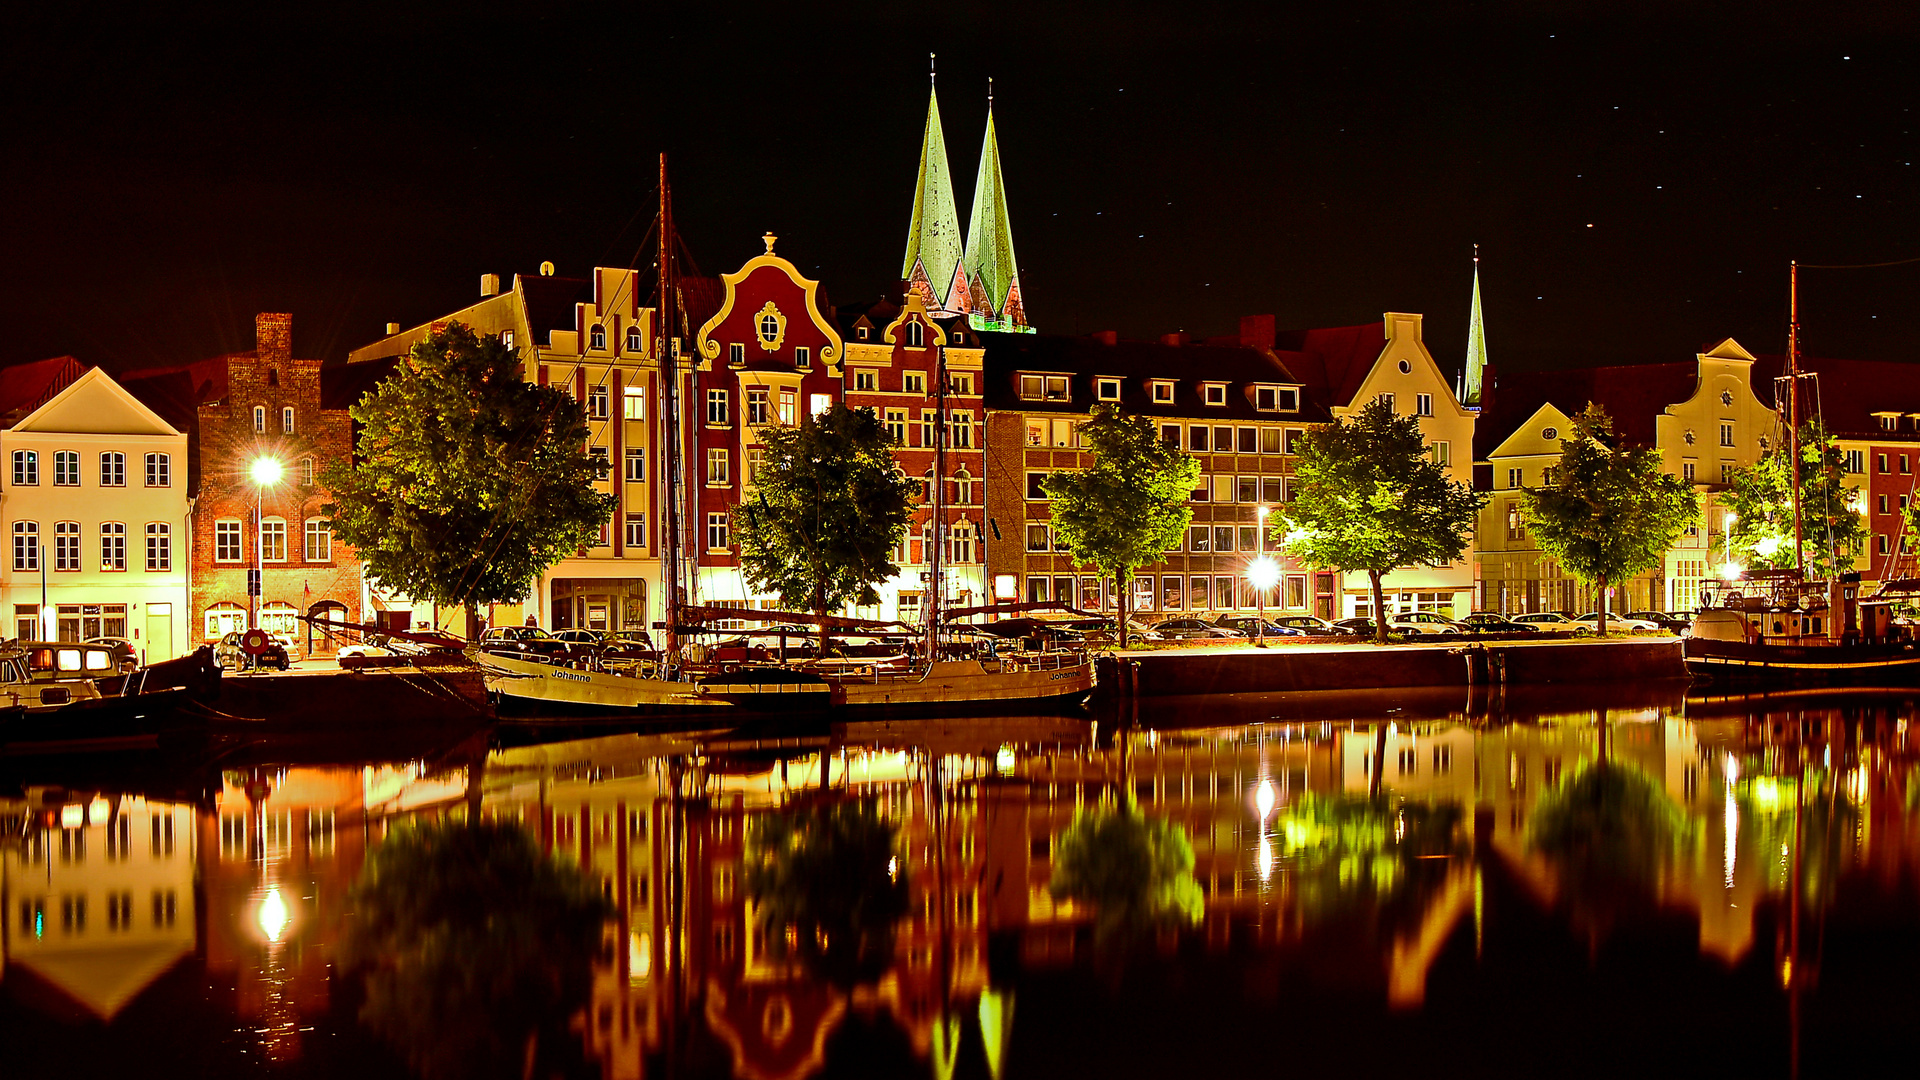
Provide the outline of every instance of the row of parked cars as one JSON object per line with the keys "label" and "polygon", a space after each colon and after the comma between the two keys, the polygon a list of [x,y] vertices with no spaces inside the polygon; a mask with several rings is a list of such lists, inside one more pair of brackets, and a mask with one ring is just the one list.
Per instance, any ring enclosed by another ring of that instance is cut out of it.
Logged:
{"label": "row of parked cars", "polygon": [[[1598,630],[1599,614],[1593,611],[1578,617],[1551,611],[1510,616],[1479,611],[1457,621],[1433,612],[1404,612],[1388,617],[1387,631],[1407,636],[1460,634],[1525,633],[1547,631],[1590,633]],[[1137,630],[1142,640],[1242,639],[1258,636],[1261,622],[1256,616],[1228,615],[1212,620],[1196,617],[1173,618]],[[1307,615],[1289,615],[1267,618],[1264,633],[1270,637],[1311,636],[1371,636],[1376,632],[1372,619],[1362,617],[1330,621]],[[1682,613],[1640,611],[1623,614],[1609,613],[1607,620],[1608,631],[1639,631],[1683,634],[1690,627],[1690,617]]]}

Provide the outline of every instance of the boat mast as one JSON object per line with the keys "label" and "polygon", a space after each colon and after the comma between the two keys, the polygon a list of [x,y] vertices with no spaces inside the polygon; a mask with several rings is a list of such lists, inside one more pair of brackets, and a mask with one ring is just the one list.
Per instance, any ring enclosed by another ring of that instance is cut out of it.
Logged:
{"label": "boat mast", "polygon": [[932,550],[929,555],[930,576],[927,594],[927,654],[930,659],[937,659],[944,578],[944,486],[946,470],[947,419],[946,408],[947,373],[945,348],[935,338],[936,364],[935,413],[933,481],[931,487],[931,537]]}
{"label": "boat mast", "polygon": [[661,382],[662,461],[660,507],[662,516],[660,553],[664,593],[664,629],[661,661],[663,677],[671,678],[679,650],[680,552],[678,374],[676,362],[678,291],[673,275],[675,238],[673,230],[666,153],[661,153],[659,161],[660,210],[658,271],[659,285],[658,359]]}
{"label": "boat mast", "polygon": [[1798,403],[1799,375],[1797,361],[1798,344],[1797,291],[1797,260],[1790,261],[1790,283],[1789,328],[1786,361],[1788,440],[1790,459],[1790,492],[1794,531],[1795,570],[1797,574],[1804,574],[1804,568],[1800,480],[1801,458],[1799,438],[1800,426]]}

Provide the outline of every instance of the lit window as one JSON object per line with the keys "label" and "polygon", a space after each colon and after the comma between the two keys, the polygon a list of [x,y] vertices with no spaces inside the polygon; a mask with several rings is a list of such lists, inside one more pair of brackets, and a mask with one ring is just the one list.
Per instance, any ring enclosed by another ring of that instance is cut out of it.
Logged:
{"label": "lit window", "polygon": [[1037,375],[1020,375],[1020,397],[1025,400],[1042,400],[1044,395],[1044,379]]}
{"label": "lit window", "polygon": [[242,532],[242,523],[238,520],[223,520],[215,522],[215,560],[223,562],[239,562],[243,557]]}
{"label": "lit window", "polygon": [[1045,400],[1054,401],[1068,401],[1070,397],[1070,385],[1068,376],[1047,376],[1046,382]]}
{"label": "lit window", "polygon": [[13,484],[17,486],[33,486],[38,484],[39,471],[39,460],[38,453],[34,451],[17,450],[12,453],[12,466]]}
{"label": "lit window", "polygon": [[284,434],[292,434],[295,430],[295,410],[291,407],[285,407],[282,411],[282,429]]}
{"label": "lit window", "polygon": [[254,407],[253,414],[254,429],[256,433],[264,433],[266,430],[266,409],[263,405]]}
{"label": "lit window", "polygon": [[304,560],[310,563],[323,563],[331,561],[331,533],[330,524],[326,519],[312,518],[305,521],[304,532]]}
{"label": "lit window", "polygon": [[145,487],[170,487],[170,455],[162,453],[149,453],[144,456],[145,476]]}
{"label": "lit window", "polygon": [[170,525],[166,523],[148,523],[145,528],[145,549],[146,569],[151,572],[165,572],[171,570],[171,544]]}
{"label": "lit window", "polygon": [[814,417],[819,417],[827,413],[833,405],[831,394],[812,394],[809,401],[810,415]]}
{"label": "lit window", "polygon": [[644,392],[642,387],[635,385],[629,385],[624,388],[623,392],[624,418],[629,421],[644,421],[646,417]]}
{"label": "lit window", "polygon": [[124,571],[126,567],[126,527],[123,523],[106,522],[101,524],[101,569],[112,571]]}
{"label": "lit window", "polygon": [[797,391],[783,389],[780,393],[778,415],[780,424],[790,426],[795,423],[795,414]]}
{"label": "lit window", "polygon": [[712,486],[727,486],[731,483],[729,450],[723,448],[710,448],[708,452],[707,467],[707,485]]}
{"label": "lit window", "polygon": [[266,518],[261,521],[260,532],[261,557],[263,562],[285,562],[287,557],[286,548],[286,521],[280,518]]}

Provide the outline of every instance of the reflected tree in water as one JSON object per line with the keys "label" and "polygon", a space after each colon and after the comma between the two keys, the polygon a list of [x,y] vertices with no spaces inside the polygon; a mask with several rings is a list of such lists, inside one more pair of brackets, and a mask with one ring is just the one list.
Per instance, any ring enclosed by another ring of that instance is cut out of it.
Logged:
{"label": "reflected tree in water", "polygon": [[1193,876],[1194,854],[1185,830],[1163,818],[1149,818],[1133,806],[1108,806],[1080,812],[1054,842],[1054,867],[1050,887],[1051,895],[1093,908],[1097,935],[1108,940],[1171,926],[1198,924],[1202,913],[1202,895]]}
{"label": "reflected tree in water", "polygon": [[1602,757],[1542,796],[1533,812],[1528,834],[1528,847],[1542,855],[1554,869],[1578,919],[1596,936],[1624,918],[1642,916],[1658,906],[1660,880],[1688,833],[1685,817],[1658,782],[1636,767]]}
{"label": "reflected tree in water", "polygon": [[1467,852],[1460,830],[1461,809],[1455,804],[1424,805],[1379,797],[1306,795],[1278,815],[1274,825],[1279,857],[1289,865],[1302,914],[1317,921],[1356,919],[1367,925],[1387,927],[1418,919],[1429,894]]}
{"label": "reflected tree in water", "polygon": [[586,875],[546,857],[524,832],[508,826],[456,822],[396,827],[372,854],[353,895],[354,914],[341,945],[341,967],[364,986],[363,1022],[402,1053],[413,1068],[425,1078],[520,1077],[541,1065],[543,1074],[564,1070],[579,1053],[578,1039],[567,1031],[570,1020],[589,1000],[593,963],[602,951],[603,926],[612,909]]}
{"label": "reflected tree in water", "polygon": [[895,925],[908,909],[908,883],[903,861],[896,858],[897,830],[870,801],[836,803],[795,812],[764,815],[754,823],[750,840],[757,856],[746,868],[745,883],[773,956],[795,956],[815,974],[842,987],[876,979],[893,963]]}
{"label": "reflected tree in water", "polygon": [[[1784,896],[1793,886],[1796,874],[1803,908],[1812,913],[1824,912],[1833,900],[1838,881],[1857,850],[1862,822],[1857,790],[1849,790],[1847,774],[1822,768],[1806,768],[1794,776],[1755,776],[1739,781],[1736,795],[1754,852],[1759,853],[1758,865],[1766,867],[1766,891]],[[1795,843],[1799,845],[1797,866],[1792,856]]]}

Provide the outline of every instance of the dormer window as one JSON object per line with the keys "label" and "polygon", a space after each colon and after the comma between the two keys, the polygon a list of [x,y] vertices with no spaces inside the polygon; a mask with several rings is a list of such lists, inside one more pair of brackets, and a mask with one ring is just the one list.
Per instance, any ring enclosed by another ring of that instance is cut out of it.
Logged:
{"label": "dormer window", "polygon": [[731,343],[729,346],[729,358],[730,362],[736,365],[744,365],[745,361],[744,343]]}
{"label": "dormer window", "polygon": [[955,345],[964,343],[965,339],[965,333],[956,329],[952,336],[952,341]]}
{"label": "dormer window", "polygon": [[512,350],[514,346],[514,332],[511,328],[500,332],[500,340],[503,346],[509,350]]}
{"label": "dormer window", "polygon": [[810,367],[810,347],[799,346],[794,349],[794,364],[796,368],[802,369]]}
{"label": "dormer window", "polygon": [[1046,401],[1066,401],[1070,400],[1069,377],[1062,375],[1021,374],[1020,379],[1020,395],[1023,400]]}
{"label": "dormer window", "polygon": [[596,351],[602,351],[606,349],[607,338],[604,326],[596,323],[590,330],[590,348]]}
{"label": "dormer window", "polygon": [[1096,380],[1097,394],[1098,399],[1102,401],[1120,401],[1122,380],[1118,378],[1101,377]]}
{"label": "dormer window", "polygon": [[1151,380],[1149,384],[1151,400],[1156,404],[1171,404],[1174,400],[1174,382],[1170,380]]}
{"label": "dormer window", "polygon": [[906,341],[909,346],[917,348],[924,346],[924,329],[918,322],[911,322],[906,329]]}
{"label": "dormer window", "polygon": [[1202,383],[1204,401],[1209,406],[1222,406],[1226,405],[1227,384],[1221,383]]}
{"label": "dormer window", "polygon": [[1879,422],[1881,430],[1892,432],[1897,430],[1898,421],[1901,414],[1894,412],[1881,412],[1873,414]]}
{"label": "dormer window", "polygon": [[864,325],[856,327],[856,336],[858,340],[864,341],[868,339],[869,333],[869,328]]}

